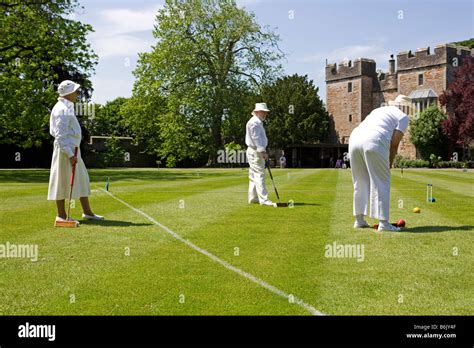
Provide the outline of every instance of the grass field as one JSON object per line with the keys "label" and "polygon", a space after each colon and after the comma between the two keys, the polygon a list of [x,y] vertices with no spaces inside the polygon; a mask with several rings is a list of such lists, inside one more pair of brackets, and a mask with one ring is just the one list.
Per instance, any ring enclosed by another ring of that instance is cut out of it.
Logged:
{"label": "grass field", "polygon": [[[55,214],[54,203],[46,201],[49,170],[0,170],[0,243],[35,244],[39,245],[39,258],[36,262],[23,258],[0,258],[0,315],[308,315],[312,312],[299,301],[328,315],[474,315],[474,172],[442,170],[405,170],[403,179],[398,169],[392,172],[391,221],[405,218],[408,226],[400,233],[387,232],[377,233],[372,229],[356,230],[352,228],[352,184],[349,170],[303,169],[273,170],[282,199],[295,201],[294,209],[263,207],[246,204],[247,169],[190,169],[183,170],[151,169],[119,169],[115,170],[90,170],[92,190],[91,203],[96,212],[106,216],[106,222],[82,223],[79,229],[56,229],[52,227]],[[325,257],[325,247],[334,243],[364,245],[364,259]],[[426,203],[426,183],[432,183],[436,203]],[[111,181],[109,191],[114,197],[103,191],[107,176]],[[421,214],[411,213],[414,206],[421,207]],[[80,218],[79,203],[72,215]],[[152,219],[167,227],[168,231],[154,223]],[[187,241],[200,248],[201,252],[193,249]],[[170,230],[184,239],[175,239]],[[269,180],[267,186],[275,200]]]}

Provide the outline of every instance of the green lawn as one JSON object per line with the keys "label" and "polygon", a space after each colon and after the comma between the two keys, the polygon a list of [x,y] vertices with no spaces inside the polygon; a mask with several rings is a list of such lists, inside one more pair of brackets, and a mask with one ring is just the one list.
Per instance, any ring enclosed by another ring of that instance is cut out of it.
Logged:
{"label": "green lawn", "polygon": [[[392,172],[391,220],[406,219],[407,227],[400,233],[377,233],[372,229],[356,230],[352,228],[352,184],[349,170],[313,169],[274,169],[274,176],[283,200],[295,200],[294,208],[272,208],[246,204],[247,170],[241,169],[119,169],[115,170],[90,170],[92,190],[91,202],[97,213],[106,216],[107,220],[99,223],[82,223],[79,229],[54,229],[54,203],[46,201],[49,170],[0,170],[0,243],[36,244],[40,247],[37,263],[24,258],[0,258],[0,315],[307,315],[311,313],[300,305],[299,300],[328,315],[474,315],[474,180],[472,171],[450,170],[405,170],[403,179],[397,169]],[[103,191],[106,177],[110,177],[110,193],[138,209],[192,243],[231,265],[227,268],[178,240],[148,219]],[[325,257],[325,245],[354,244],[364,247],[364,260]],[[233,266],[298,299],[291,301],[236,273]],[[426,183],[432,183],[436,203],[426,203]],[[421,214],[411,213],[414,206],[421,207]],[[79,203],[72,215],[80,218]],[[267,185],[274,200],[272,185],[268,180]]]}

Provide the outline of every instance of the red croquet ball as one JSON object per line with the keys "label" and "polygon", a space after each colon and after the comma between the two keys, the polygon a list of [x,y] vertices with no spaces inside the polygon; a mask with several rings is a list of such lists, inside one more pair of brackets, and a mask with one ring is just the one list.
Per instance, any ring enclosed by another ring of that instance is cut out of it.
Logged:
{"label": "red croquet ball", "polygon": [[405,227],[406,222],[404,221],[406,220],[401,219],[397,221],[397,226],[400,227]]}

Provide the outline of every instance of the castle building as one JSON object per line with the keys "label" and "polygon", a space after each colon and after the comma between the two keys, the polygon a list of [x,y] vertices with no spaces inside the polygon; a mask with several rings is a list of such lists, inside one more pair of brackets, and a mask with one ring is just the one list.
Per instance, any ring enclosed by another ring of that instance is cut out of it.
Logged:
{"label": "castle building", "polygon": [[[327,64],[326,69],[326,107],[332,118],[333,126],[330,142],[342,146],[347,145],[352,130],[374,109],[387,104],[399,94],[406,95],[412,99],[412,107],[405,111],[411,118],[431,105],[439,105],[438,99],[453,79],[455,70],[461,65],[465,57],[473,55],[470,49],[449,44],[437,45],[432,54],[429,47],[417,49],[414,54],[410,51],[398,53],[396,61],[391,55],[389,62],[389,68],[388,72],[377,71],[375,60],[363,58],[339,64]],[[417,157],[417,152],[407,133],[400,144],[399,152],[405,157],[413,159]]]}

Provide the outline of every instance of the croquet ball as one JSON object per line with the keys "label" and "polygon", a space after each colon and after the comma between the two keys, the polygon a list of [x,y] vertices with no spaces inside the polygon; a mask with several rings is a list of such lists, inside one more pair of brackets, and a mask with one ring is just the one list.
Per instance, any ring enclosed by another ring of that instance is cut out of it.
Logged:
{"label": "croquet ball", "polygon": [[436,202],[436,200],[437,199],[433,198],[432,197],[431,202]]}
{"label": "croquet ball", "polygon": [[413,213],[420,213],[421,211],[422,210],[418,207],[416,207],[413,209]]}
{"label": "croquet ball", "polygon": [[397,226],[400,227],[405,227],[406,222],[404,221],[406,220],[400,219],[397,221]]}

